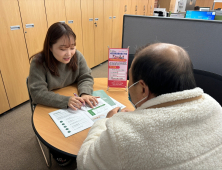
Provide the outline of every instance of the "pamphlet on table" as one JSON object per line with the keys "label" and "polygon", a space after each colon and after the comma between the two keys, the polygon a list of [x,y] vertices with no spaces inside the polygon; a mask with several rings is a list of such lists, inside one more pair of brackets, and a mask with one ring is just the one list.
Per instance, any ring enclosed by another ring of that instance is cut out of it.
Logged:
{"label": "pamphlet on table", "polygon": [[[64,109],[60,109],[50,113],[49,114],[58,127],[66,138],[90,127],[98,120],[106,117],[109,111],[117,107],[121,107],[121,109],[125,108],[125,106],[120,103],[106,94],[102,89],[103,92],[100,91],[99,93],[105,93],[106,95],[102,96],[101,98],[97,98],[97,99],[99,103],[93,108],[89,107],[88,105],[80,107],[82,108],[77,110],[70,109],[72,108]],[[104,99],[107,99],[105,100],[110,102],[109,103],[105,102]],[[98,93],[93,93],[96,94]]]}

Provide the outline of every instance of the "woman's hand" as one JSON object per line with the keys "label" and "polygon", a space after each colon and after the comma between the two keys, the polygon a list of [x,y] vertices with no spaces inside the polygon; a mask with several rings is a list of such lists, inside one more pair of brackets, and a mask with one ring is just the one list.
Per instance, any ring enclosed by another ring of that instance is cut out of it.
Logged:
{"label": "woman's hand", "polygon": [[110,118],[111,117],[115,114],[117,113],[120,108],[121,107],[117,107],[115,108],[108,112],[108,113],[106,117],[106,118]]}
{"label": "woman's hand", "polygon": [[92,109],[94,105],[95,107],[98,103],[97,97],[98,99],[100,97],[90,96],[92,95],[82,94],[81,97],[84,101],[85,102],[86,102]]}
{"label": "woman's hand", "polygon": [[69,98],[68,106],[74,110],[76,110],[78,109],[76,108],[81,109],[81,107],[84,103],[85,105],[85,101],[80,97],[73,96]]}

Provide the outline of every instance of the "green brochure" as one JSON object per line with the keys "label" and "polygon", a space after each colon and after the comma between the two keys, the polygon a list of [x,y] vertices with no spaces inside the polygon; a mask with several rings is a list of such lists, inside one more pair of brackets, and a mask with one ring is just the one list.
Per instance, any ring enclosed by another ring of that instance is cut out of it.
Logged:
{"label": "green brochure", "polygon": [[111,106],[112,106],[116,105],[110,97],[106,94],[104,90],[99,90],[97,91],[93,91],[93,96],[98,96]]}

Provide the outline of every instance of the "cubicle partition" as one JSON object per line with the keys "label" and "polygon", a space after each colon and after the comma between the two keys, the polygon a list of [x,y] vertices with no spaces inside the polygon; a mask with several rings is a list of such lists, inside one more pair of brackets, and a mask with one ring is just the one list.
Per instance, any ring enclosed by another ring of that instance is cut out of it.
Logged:
{"label": "cubicle partition", "polygon": [[220,75],[222,77],[222,22],[220,21],[194,20],[196,19],[170,18],[154,17],[140,16],[128,15],[124,15],[122,47],[126,48],[130,45],[129,52],[130,54],[134,54],[137,48],[145,45],[149,43],[162,42],[166,43],[170,43],[178,45],[184,48],[188,52],[193,63],[195,69],[202,70]]}

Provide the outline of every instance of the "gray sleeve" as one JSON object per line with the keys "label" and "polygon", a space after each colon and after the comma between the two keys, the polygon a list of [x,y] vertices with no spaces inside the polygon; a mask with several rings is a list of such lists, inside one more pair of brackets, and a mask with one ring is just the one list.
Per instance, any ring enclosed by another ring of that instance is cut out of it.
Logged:
{"label": "gray sleeve", "polygon": [[91,75],[91,70],[87,65],[86,61],[82,54],[78,51],[77,51],[79,72],[79,75],[77,79],[77,83],[79,96],[81,96],[82,93],[87,94],[92,95],[93,90],[93,86],[94,82],[93,77]]}
{"label": "gray sleeve", "polygon": [[33,59],[30,66],[30,71],[28,81],[28,85],[31,97],[33,101],[33,104],[40,104],[48,106],[53,107],[64,109],[67,108],[69,99],[70,97],[65,96],[57,94],[53,92],[48,90],[48,85],[46,76],[47,72],[46,68],[42,65],[36,63],[35,59]]}

